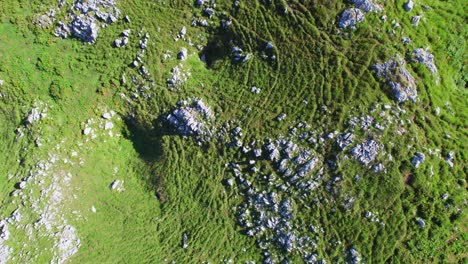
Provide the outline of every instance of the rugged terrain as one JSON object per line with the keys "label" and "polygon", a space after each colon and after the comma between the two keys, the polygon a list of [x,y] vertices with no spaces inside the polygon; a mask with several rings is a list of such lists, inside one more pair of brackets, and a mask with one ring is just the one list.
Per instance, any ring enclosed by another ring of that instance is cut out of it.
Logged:
{"label": "rugged terrain", "polygon": [[0,2],[0,205],[0,263],[383,263],[463,263],[467,261],[467,110],[467,8],[463,1],[310,1],[288,0],[185,1],[115,0],[9,0]]}

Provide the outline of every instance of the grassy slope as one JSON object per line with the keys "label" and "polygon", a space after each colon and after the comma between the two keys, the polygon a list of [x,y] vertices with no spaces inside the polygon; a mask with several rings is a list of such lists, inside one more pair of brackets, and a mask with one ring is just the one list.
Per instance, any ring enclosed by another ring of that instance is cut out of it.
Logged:
{"label": "grassy slope", "polygon": [[[349,179],[343,190],[358,194],[360,204],[353,212],[330,215],[331,206],[320,209],[310,217],[310,221],[318,221],[327,228],[320,254],[330,259],[342,257],[345,248],[353,243],[370,262],[391,261],[406,263],[421,260],[457,262],[464,258],[462,230],[467,228],[460,225],[466,217],[455,209],[464,207],[466,168],[466,93],[462,65],[466,61],[465,42],[467,32],[462,1],[428,3],[434,10],[423,10],[418,5],[412,13],[424,12],[424,20],[416,30],[410,27],[410,15],[404,12],[400,2],[386,4],[385,13],[405,26],[405,34],[392,37],[387,33],[391,27],[389,21],[379,29],[378,15],[368,14],[363,24],[348,36],[334,34],[336,17],[346,4],[341,3],[288,1],[289,15],[283,15],[280,1],[267,5],[254,1],[251,5],[243,4],[239,11],[232,11],[233,28],[229,35],[214,33],[208,36],[201,29],[188,28],[192,41],[199,34],[213,42],[215,47],[226,48],[225,40],[230,36],[245,49],[255,53],[268,41],[273,41],[278,50],[278,59],[272,64],[257,58],[243,65],[231,65],[225,53],[211,55],[223,59],[216,62],[211,70],[206,70],[194,55],[187,63],[192,71],[192,78],[181,92],[167,92],[164,81],[175,60],[163,61],[160,55],[169,49],[175,53],[184,43],[172,40],[182,25],[188,25],[191,12],[189,5],[175,2],[169,6],[158,2],[142,1],[122,2],[121,9],[133,19],[130,25],[120,22],[102,31],[98,41],[94,46],[83,45],[75,40],[59,41],[45,32],[32,32],[29,24],[30,14],[47,9],[47,4],[21,1],[17,3],[3,3],[0,49],[1,62],[0,75],[7,83],[1,91],[10,95],[9,101],[2,101],[2,151],[15,154],[1,157],[2,202],[6,202],[14,182],[6,179],[7,174],[23,171],[15,161],[24,155],[20,149],[32,143],[13,144],[14,130],[36,99],[54,106],[47,121],[41,128],[51,147],[62,138],[68,139],[65,148],[77,148],[76,142],[81,140],[81,122],[101,114],[96,108],[108,106],[125,116],[127,111],[118,96],[128,88],[119,86],[117,81],[123,71],[132,74],[127,65],[136,53],[136,41],[127,49],[112,49],[110,44],[122,30],[130,27],[134,33],[143,27],[152,36],[147,63],[156,83],[151,99],[138,102],[131,108],[143,128],[129,128],[128,134],[144,133],[146,142],[134,137],[95,142],[80,153],[87,160],[82,167],[72,168],[78,199],[71,203],[69,213],[77,208],[86,220],[75,220],[83,244],[74,262],[157,262],[174,259],[183,262],[219,261],[225,257],[239,261],[259,258],[252,240],[237,232],[231,208],[239,203],[236,193],[226,192],[220,181],[227,175],[224,166],[236,153],[213,146],[202,149],[178,137],[151,135],[152,121],[181,98],[200,96],[221,113],[217,120],[241,119],[247,140],[286,132],[290,122],[278,124],[272,121],[280,112],[286,112],[289,120],[303,120],[323,126],[325,130],[341,129],[353,106],[363,112],[374,104],[391,102],[385,87],[374,78],[369,66],[398,52],[408,57],[413,48],[431,45],[441,77],[439,86],[426,68],[410,64],[419,81],[420,103],[404,106],[416,123],[407,135],[397,140],[391,132],[383,140],[393,142],[396,161],[387,165],[389,177],[375,177],[352,162],[342,165],[338,172]],[[407,161],[416,152],[426,147],[441,148],[444,155],[451,150],[456,150],[456,167],[451,169],[440,159],[430,159],[416,172]],[[387,226],[381,228],[363,221],[360,215],[370,209],[380,211]],[[114,177],[114,166],[119,168],[118,177],[124,179],[127,191],[118,195],[107,190]],[[65,91],[62,100],[54,101],[49,95],[49,87],[52,80],[61,80]],[[183,250],[180,246],[182,232],[190,233],[189,250]],[[412,173],[415,180],[412,186],[404,185],[401,178],[402,173]],[[429,227],[420,231],[414,220],[416,215],[423,216]],[[439,196],[449,191],[452,207],[447,211]],[[349,183],[356,173],[368,175],[357,187]],[[252,96],[249,89],[254,85],[262,88],[262,96]],[[333,111],[333,115],[325,116],[318,110],[323,104]],[[411,36],[410,48],[400,44],[401,36]],[[347,242],[333,249],[327,243],[333,239]],[[153,187],[163,196],[161,206],[154,197]],[[39,149],[29,155],[44,156],[48,151]],[[435,106],[441,106],[441,117],[434,116]],[[253,111],[242,114],[240,110],[252,105]],[[433,177],[428,176],[431,165],[435,173]],[[444,106],[448,100],[454,113]],[[93,204],[97,210],[96,214],[89,212]],[[127,135],[124,122],[119,125]],[[308,105],[299,104],[304,98]],[[230,4],[220,8],[231,9]]]}

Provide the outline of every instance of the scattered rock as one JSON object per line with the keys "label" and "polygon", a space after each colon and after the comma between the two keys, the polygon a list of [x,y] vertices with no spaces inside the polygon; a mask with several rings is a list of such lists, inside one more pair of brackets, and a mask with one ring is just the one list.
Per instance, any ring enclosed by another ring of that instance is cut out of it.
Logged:
{"label": "scattered rock", "polygon": [[424,220],[423,219],[418,217],[416,220],[416,221],[422,230],[424,228],[425,226],[426,225]]}
{"label": "scattered rock", "polygon": [[280,122],[281,121],[285,119],[287,115],[285,113],[281,113],[280,115],[276,117],[276,120]]}
{"label": "scattered rock", "polygon": [[184,39],[187,32],[187,30],[185,26],[183,26],[179,32],[179,37],[183,39]]}
{"label": "scattered rock", "polygon": [[182,238],[181,245],[183,249],[186,249],[188,246],[188,237],[186,233],[183,233]]}
{"label": "scattered rock", "polygon": [[254,86],[251,88],[251,92],[254,93],[259,94],[261,91],[261,89]]}
{"label": "scattered rock", "polygon": [[445,160],[451,168],[452,167],[454,166],[453,159],[454,161],[454,153],[455,155],[454,151],[450,151],[447,156]]}

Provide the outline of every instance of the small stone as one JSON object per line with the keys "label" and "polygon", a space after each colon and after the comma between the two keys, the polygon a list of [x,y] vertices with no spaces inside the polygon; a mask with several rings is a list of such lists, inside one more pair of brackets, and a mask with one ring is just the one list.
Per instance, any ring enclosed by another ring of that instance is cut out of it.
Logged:
{"label": "small stone", "polygon": [[177,57],[178,59],[183,61],[187,59],[188,55],[188,52],[186,48],[181,48],[181,49],[177,55]]}
{"label": "small stone", "polygon": [[259,94],[261,91],[261,89],[254,86],[251,88],[251,92],[254,93]]}

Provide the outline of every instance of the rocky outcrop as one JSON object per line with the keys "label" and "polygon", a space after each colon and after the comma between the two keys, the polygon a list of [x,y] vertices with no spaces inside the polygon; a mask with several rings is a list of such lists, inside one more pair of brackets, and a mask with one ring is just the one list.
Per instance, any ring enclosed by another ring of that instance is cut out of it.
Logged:
{"label": "rocky outcrop", "polygon": [[[120,10],[116,8],[116,3],[112,0],[75,0],[68,15],[65,19],[70,22],[65,22],[59,21],[55,30],[54,35],[61,38],[65,38],[72,36],[77,38],[86,43],[93,43],[96,41],[100,27],[104,24],[110,24],[116,22],[120,14]],[[60,4],[58,8],[62,8]]]}
{"label": "rocky outcrop", "polygon": [[371,139],[367,139],[366,141],[357,145],[353,148],[351,150],[351,155],[356,159],[362,163],[366,165],[368,165],[375,160],[380,151],[381,147],[378,143]]}
{"label": "rocky outcrop", "polygon": [[169,124],[180,135],[187,136],[191,136],[201,140],[204,140],[208,138],[212,135],[212,130],[210,127],[210,123],[214,118],[212,110],[200,99],[195,99],[190,102],[183,101],[179,103],[177,108],[169,114],[167,115],[165,119]]}
{"label": "rocky outcrop", "polygon": [[398,55],[396,55],[389,60],[381,64],[376,64],[374,67],[378,76],[384,79],[393,92],[396,100],[401,103],[409,100],[414,102],[417,97],[417,92],[415,80],[410,73],[406,68],[406,62]]}
{"label": "rocky outcrop", "polygon": [[428,51],[421,48],[418,48],[413,51],[412,55],[415,62],[423,64],[432,72],[430,73],[436,74],[437,72],[437,67],[436,67],[434,62],[434,58],[433,54],[429,53]]}

